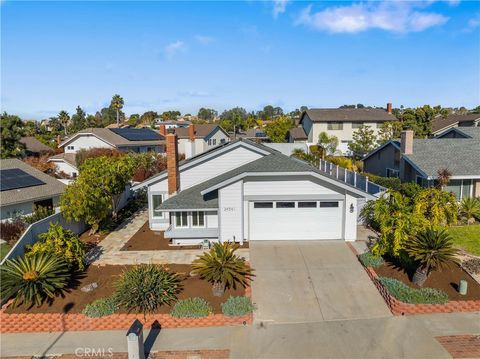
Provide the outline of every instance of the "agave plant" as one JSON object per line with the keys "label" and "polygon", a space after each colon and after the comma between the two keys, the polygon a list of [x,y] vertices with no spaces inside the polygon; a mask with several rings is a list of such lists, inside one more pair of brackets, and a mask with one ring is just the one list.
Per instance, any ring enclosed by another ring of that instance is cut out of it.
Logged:
{"label": "agave plant", "polygon": [[239,283],[245,287],[253,275],[250,266],[246,263],[244,259],[236,255],[235,252],[240,245],[229,242],[220,243],[216,242],[209,251],[198,257],[192,264],[192,273],[197,275],[213,284],[213,294],[220,297],[224,292],[226,288],[236,288],[236,284]]}
{"label": "agave plant", "polygon": [[413,278],[413,282],[418,285],[422,286],[431,272],[444,266],[449,262],[454,262],[458,263],[458,259],[454,256],[457,254],[458,250],[454,248],[452,239],[445,229],[439,230],[431,227],[416,235],[412,240],[408,241],[405,245],[405,249],[410,256],[419,263],[419,264]]}
{"label": "agave plant", "polygon": [[479,220],[480,220],[480,198],[467,197],[462,200],[460,204],[459,212],[460,216],[465,218],[467,220],[467,224],[470,224],[475,222],[475,218]]}
{"label": "agave plant", "polygon": [[13,260],[9,260],[0,268],[1,278],[1,294],[2,298],[14,298],[13,307],[22,304],[31,305],[35,304],[39,306],[48,298],[52,299],[63,289],[67,286],[71,276],[67,265],[62,259],[47,253],[40,253],[30,256],[24,256]]}

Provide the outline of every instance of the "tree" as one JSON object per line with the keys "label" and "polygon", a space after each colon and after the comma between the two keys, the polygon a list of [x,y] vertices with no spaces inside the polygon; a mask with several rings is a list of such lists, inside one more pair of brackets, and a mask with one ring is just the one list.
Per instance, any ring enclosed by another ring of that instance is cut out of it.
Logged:
{"label": "tree", "polygon": [[155,122],[155,121],[159,116],[157,112],[153,111],[147,111],[140,116],[140,123],[143,124],[151,124]]}
{"label": "tree", "polygon": [[198,118],[201,120],[208,121],[212,121],[218,116],[218,112],[216,110],[202,107],[202,108],[199,109],[198,114]]}
{"label": "tree", "polygon": [[70,121],[70,117],[67,111],[61,110],[58,116],[59,123],[60,122],[61,123],[64,130],[65,135],[67,135],[67,128]]}
{"label": "tree", "polygon": [[49,158],[52,154],[44,154],[40,156],[31,156],[23,158],[22,160],[29,165],[45,173],[49,174],[54,172],[56,167],[54,163],[52,162],[48,162]]}
{"label": "tree", "polygon": [[13,115],[8,115],[5,111],[1,116],[1,155],[0,153],[1,158],[18,157],[24,155],[25,145],[19,141],[23,134],[23,129],[22,131],[23,124],[21,119],[17,116]]}
{"label": "tree", "polygon": [[224,111],[220,116],[220,126],[228,132],[232,131],[235,133],[237,133],[239,129],[243,130],[247,129],[246,128],[245,122],[248,116],[247,112],[244,108],[237,107]]}
{"label": "tree", "polygon": [[164,111],[161,116],[164,122],[165,121],[174,121],[178,118],[177,117],[181,115],[181,112],[179,111]]}
{"label": "tree", "polygon": [[265,132],[272,142],[285,142],[286,138],[288,132],[294,125],[290,118],[285,116],[281,116],[272,122],[267,124],[265,128]]}
{"label": "tree", "polygon": [[268,105],[264,107],[262,111],[258,111],[257,116],[258,117],[263,120],[271,120],[275,118],[283,115],[283,109],[280,107],[273,107],[272,105]]}
{"label": "tree", "polygon": [[362,126],[355,131],[354,130],[353,137],[353,142],[348,145],[349,149],[353,152],[355,156],[362,158],[365,155],[373,150],[376,146],[376,137],[373,129],[369,126]]}
{"label": "tree", "polygon": [[436,181],[437,185],[437,188],[441,189],[445,188],[448,184],[452,175],[452,173],[446,168],[442,168],[444,169],[439,169],[437,172],[437,177]]}
{"label": "tree", "polygon": [[71,122],[70,129],[69,127],[70,132],[75,133],[86,128],[87,128],[87,123],[86,114],[84,110],[79,106],[77,106],[76,111],[76,112],[71,118]]}
{"label": "tree", "polygon": [[321,155],[323,160],[324,160],[326,155],[332,155],[335,153],[339,143],[337,137],[332,135],[333,136],[329,136],[326,132],[321,132],[319,135],[318,142],[317,144],[320,149],[322,153]]}
{"label": "tree", "polygon": [[35,136],[37,133],[37,122],[35,121],[27,121],[24,123],[23,132],[24,136]]}
{"label": "tree", "polygon": [[116,122],[118,126],[120,123],[120,110],[123,108],[124,102],[123,98],[120,95],[116,94],[114,95],[113,95],[110,106],[112,108],[116,111]]}
{"label": "tree", "polygon": [[393,139],[400,138],[400,136],[402,129],[402,122],[400,121],[395,121],[391,122],[388,122],[382,123],[378,136],[378,145],[381,145]]}

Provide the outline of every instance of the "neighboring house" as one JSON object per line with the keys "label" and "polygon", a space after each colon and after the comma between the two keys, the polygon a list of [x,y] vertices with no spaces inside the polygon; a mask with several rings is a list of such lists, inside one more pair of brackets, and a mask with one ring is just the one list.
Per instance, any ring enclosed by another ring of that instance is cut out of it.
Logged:
{"label": "neighboring house", "polygon": [[297,150],[301,150],[306,153],[309,153],[309,149],[306,143],[264,143],[264,145],[277,151],[287,156],[291,156],[294,151]]}
{"label": "neighboring house", "polygon": [[308,137],[303,127],[297,127],[290,130],[289,129],[288,138],[288,142],[291,143],[307,143],[308,139]]}
{"label": "neighboring house", "polygon": [[167,170],[152,177],[133,187],[133,191],[148,187],[149,227],[155,231],[164,231],[164,236],[171,239],[173,244],[195,244],[204,240],[241,242],[259,240],[355,240],[357,236],[357,224],[358,208],[368,199],[376,199],[375,195],[354,187],[299,160],[285,155],[264,145],[243,139],[233,141],[181,162],[177,162],[178,155],[175,134],[167,134]]}
{"label": "neighboring house", "polygon": [[238,134],[237,137],[240,138],[247,139],[258,143],[269,142],[270,142],[270,139],[265,132],[266,131],[262,128],[251,128],[246,131],[246,132],[242,134]]}
{"label": "neighboring house", "polygon": [[379,147],[363,158],[365,172],[388,177],[398,177],[403,181],[413,181],[425,187],[434,185],[439,170],[446,169],[452,174],[447,190],[453,192],[459,201],[465,197],[480,197],[480,128],[464,128],[453,129],[441,136],[430,139],[413,139],[413,131],[409,130],[402,132],[401,140],[392,140]]}
{"label": "neighboring house", "polygon": [[5,220],[13,218],[19,215],[29,215],[33,213],[36,206],[56,208],[59,202],[59,197],[64,191],[66,186],[58,180],[40,171],[17,159],[4,159],[0,161],[0,185],[1,189],[0,196],[0,219]]}
{"label": "neighboring house", "polygon": [[89,128],[78,132],[59,145],[60,148],[64,148],[64,153],[50,157],[49,161],[54,162],[57,167],[57,172],[63,172],[72,177],[77,177],[78,171],[76,166],[75,155],[79,150],[97,148],[108,148],[128,152],[135,152],[140,153],[153,151],[159,153],[164,153],[164,136],[153,130],[144,128]]}
{"label": "neighboring house", "polygon": [[26,137],[22,137],[19,141],[25,145],[25,154],[28,156],[38,156],[44,153],[51,153],[53,152],[52,148],[44,144],[34,137],[30,136]]}
{"label": "neighboring house", "polygon": [[435,138],[467,138],[476,139],[480,140],[480,126],[478,127],[455,127],[445,131],[437,135]]}
{"label": "neighboring house", "polygon": [[457,114],[453,114],[446,117],[438,116],[432,120],[432,135],[436,136],[437,135],[449,129],[459,127],[480,127],[480,114],[469,114],[461,115]]}
{"label": "neighboring house", "polygon": [[[228,133],[219,126],[214,124],[198,124],[194,125],[192,124],[187,127],[179,127],[175,128],[174,133],[176,134],[178,142],[178,152],[185,155],[186,159],[202,153],[222,144],[229,142],[230,140]],[[161,125],[160,126],[160,133],[165,134],[168,130]]]}
{"label": "neighboring house", "polygon": [[162,121],[164,120],[160,117],[155,119],[155,122],[161,126],[162,125],[164,125],[167,130],[179,128],[184,128],[188,127],[191,123],[190,121]]}
{"label": "neighboring house", "polygon": [[337,137],[339,142],[338,150],[339,154],[348,155],[352,153],[347,146],[353,142],[353,133],[362,126],[367,126],[372,128],[377,135],[381,127],[386,122],[393,122],[398,120],[392,113],[392,104],[389,103],[386,110],[378,108],[349,108],[327,109],[309,109],[302,113],[300,121],[300,127],[308,138],[305,140],[304,135],[298,130],[294,129],[294,135],[300,137],[298,140],[291,137],[292,131],[290,131],[290,142],[305,142],[309,145],[317,144],[320,132],[326,132],[328,135]]}

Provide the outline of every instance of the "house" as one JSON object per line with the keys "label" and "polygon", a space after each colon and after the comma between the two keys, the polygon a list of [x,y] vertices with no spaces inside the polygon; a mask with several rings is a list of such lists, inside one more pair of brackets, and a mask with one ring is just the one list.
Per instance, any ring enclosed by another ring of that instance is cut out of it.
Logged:
{"label": "house", "polygon": [[142,153],[153,151],[159,153],[164,153],[164,136],[153,130],[144,128],[88,128],[79,132],[62,142],[59,147],[65,149],[63,153],[50,157],[49,161],[55,163],[58,172],[63,172],[72,177],[76,177],[78,173],[78,169],[76,166],[75,155],[79,150],[95,148],[105,148],[116,149],[121,151]]}
{"label": "house", "polygon": [[261,128],[250,128],[244,133],[237,134],[237,137],[240,138],[247,139],[256,142],[261,143],[266,142],[270,142],[270,138],[268,136],[265,132],[265,130]]}
{"label": "house", "polygon": [[[309,145],[317,144],[320,132],[326,132],[328,135],[337,137],[339,144],[337,149],[340,155],[351,155],[348,145],[353,142],[353,133],[359,128],[363,126],[367,126],[373,129],[377,135],[381,127],[386,122],[393,122],[398,120],[392,113],[392,103],[387,103],[387,109],[375,108],[348,108],[326,109],[309,109],[303,112],[301,116],[299,129],[294,129],[290,131],[289,142],[305,142]],[[299,130],[303,129],[304,134]]]}
{"label": "house", "polygon": [[433,119],[431,124],[432,126],[432,135],[436,136],[437,135],[444,132],[449,129],[459,127],[480,127],[480,114],[470,113],[472,114],[463,114],[465,115],[455,114],[449,115],[445,117],[439,116]]}
{"label": "house", "polygon": [[197,244],[204,240],[217,241],[234,241],[239,242],[259,240],[355,240],[357,235],[357,223],[358,207],[367,200],[376,198],[374,193],[369,193],[333,176],[292,157],[286,156],[273,149],[246,139],[240,139],[225,143],[201,154],[179,162],[176,135],[167,133],[167,170],[133,186],[131,190],[148,189],[149,227],[155,231],[163,231],[165,237],[171,239],[173,244]]}
{"label": "house", "polygon": [[[413,181],[425,187],[434,185],[439,170],[446,169],[452,174],[446,190],[453,192],[459,200],[466,197],[480,197],[480,127],[475,128],[458,128],[450,130],[442,136],[430,139],[413,139],[413,131],[409,130],[403,131],[400,140],[391,140],[371,152],[363,159],[365,172],[388,177],[398,177],[403,181]],[[448,137],[454,135],[458,137]]]}
{"label": "house", "polygon": [[[228,133],[219,126],[214,124],[191,124],[187,127],[178,127],[174,129],[174,133],[176,134],[178,142],[178,150],[180,154],[184,154],[186,158],[189,158],[207,151],[212,148],[230,141]],[[160,124],[160,133],[165,135],[167,131],[166,127]]]}
{"label": "house", "polygon": [[190,121],[184,121],[186,120],[178,121],[180,120],[162,121],[164,120],[160,117],[159,117],[155,119],[155,123],[159,124],[160,126],[163,125],[164,125],[167,130],[178,128],[184,128],[188,127],[191,123]]}
{"label": "house", "polygon": [[34,137],[33,136],[29,136],[25,137],[22,137],[19,141],[25,145],[25,154],[28,156],[38,156],[44,153],[49,153],[53,152],[52,148],[44,144]]}
{"label": "house", "polygon": [[480,126],[478,127],[454,127],[439,134],[434,138],[469,138],[476,139],[480,140]]}
{"label": "house", "polygon": [[292,128],[288,133],[288,142],[291,143],[307,143],[308,139],[308,137],[303,127],[295,127],[297,128]]}
{"label": "house", "polygon": [[54,208],[58,206],[60,196],[64,191],[66,186],[56,179],[32,167],[20,160],[16,159],[1,159],[0,164],[0,217],[1,221],[10,219],[20,215],[28,215],[32,214],[36,206],[49,207]]}

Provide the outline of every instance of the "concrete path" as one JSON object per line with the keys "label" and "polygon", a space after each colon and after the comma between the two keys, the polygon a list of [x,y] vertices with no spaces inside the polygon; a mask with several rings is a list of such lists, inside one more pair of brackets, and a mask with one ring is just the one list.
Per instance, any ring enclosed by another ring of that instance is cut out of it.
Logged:
{"label": "concrete path", "polygon": [[383,299],[354,255],[344,241],[251,241],[250,246],[250,259],[256,275],[252,285],[253,301],[258,308],[254,315],[255,322],[293,323],[383,317],[392,316]]}
{"label": "concrete path", "polygon": [[[200,249],[196,250],[158,250],[136,251],[120,251],[128,241],[145,223],[148,219],[148,213],[146,209],[137,213],[132,217],[123,223],[103,240],[91,255],[94,265],[127,265],[155,263],[156,264],[189,264],[205,251]],[[249,260],[249,249],[238,249],[237,254]]]}

